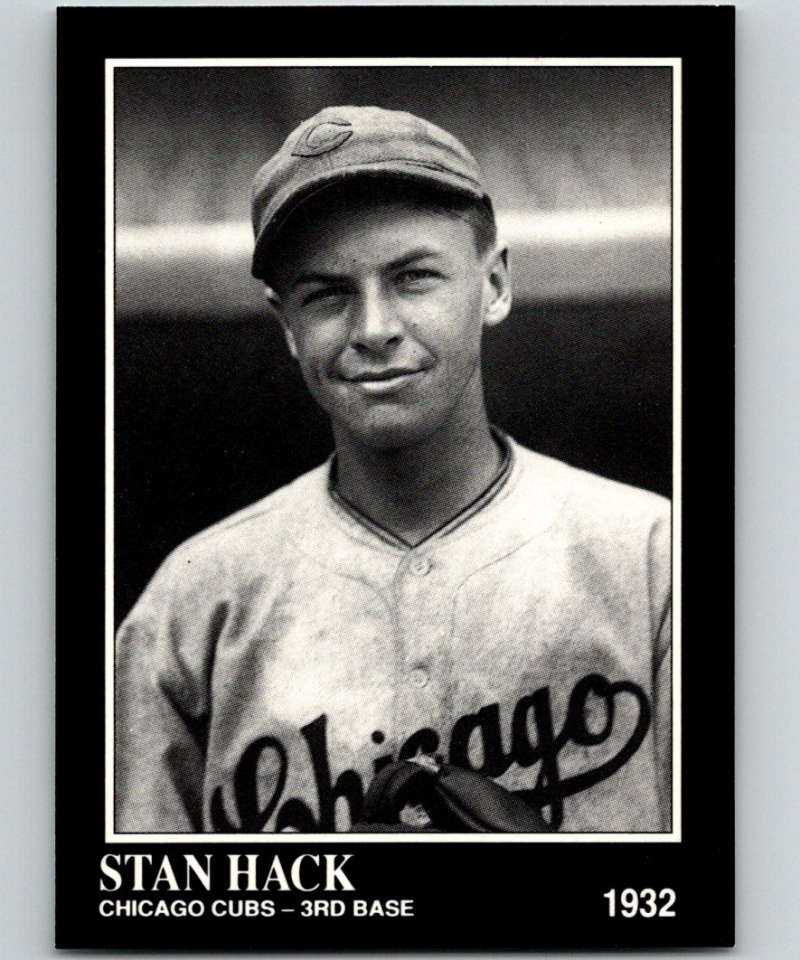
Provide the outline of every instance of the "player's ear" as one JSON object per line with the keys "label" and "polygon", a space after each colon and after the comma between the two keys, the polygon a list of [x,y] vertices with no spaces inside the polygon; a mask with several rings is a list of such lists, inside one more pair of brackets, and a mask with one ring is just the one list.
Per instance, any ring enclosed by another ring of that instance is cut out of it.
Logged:
{"label": "player's ear", "polygon": [[298,355],[294,338],[292,333],[284,319],[280,317],[280,321],[286,343],[290,354],[294,360],[298,360]]}
{"label": "player's ear", "polygon": [[296,344],[294,338],[282,309],[282,305],[280,297],[274,289],[265,285],[265,293],[268,305],[268,311],[271,317],[277,320],[281,327],[289,352],[293,359],[297,360],[297,353]]}
{"label": "player's ear", "polygon": [[484,323],[490,327],[503,321],[507,317],[511,307],[511,286],[508,262],[508,247],[501,244],[486,259]]}

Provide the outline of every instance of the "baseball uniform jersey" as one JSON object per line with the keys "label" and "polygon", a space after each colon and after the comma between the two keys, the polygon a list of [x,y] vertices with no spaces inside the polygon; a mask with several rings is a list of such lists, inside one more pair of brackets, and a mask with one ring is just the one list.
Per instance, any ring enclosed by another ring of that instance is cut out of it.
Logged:
{"label": "baseball uniform jersey", "polygon": [[365,790],[376,771],[391,760],[426,753],[481,772],[540,808],[551,829],[572,832],[657,832],[671,829],[670,507],[664,498],[572,468],[502,437],[506,464],[483,496],[421,544],[409,546],[360,514],[332,490],[333,460],[186,542],[167,559],[119,630],[116,657],[115,824],[119,832],[179,832],[346,831],[359,818]]}

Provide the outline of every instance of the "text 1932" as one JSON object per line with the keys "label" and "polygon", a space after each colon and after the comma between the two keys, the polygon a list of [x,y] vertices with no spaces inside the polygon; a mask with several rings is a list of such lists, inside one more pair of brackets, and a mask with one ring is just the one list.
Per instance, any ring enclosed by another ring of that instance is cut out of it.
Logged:
{"label": "text 1932", "polygon": [[636,890],[632,888],[626,888],[619,892],[615,889],[608,890],[602,895],[608,900],[608,916],[613,917],[620,916],[624,918],[638,917],[647,919],[654,918],[675,918],[676,892],[670,888],[664,888],[658,891],[652,888],[645,888],[641,890]]}

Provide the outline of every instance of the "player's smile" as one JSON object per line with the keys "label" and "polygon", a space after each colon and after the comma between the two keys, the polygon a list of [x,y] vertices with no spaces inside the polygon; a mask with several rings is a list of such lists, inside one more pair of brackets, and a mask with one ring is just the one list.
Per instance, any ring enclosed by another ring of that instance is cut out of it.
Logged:
{"label": "player's smile", "polygon": [[399,199],[358,206],[343,204],[288,231],[282,261],[276,272],[282,319],[289,347],[299,364],[311,392],[332,419],[335,428],[370,446],[398,447],[424,439],[457,414],[467,418],[483,403],[480,362],[482,326],[502,319],[507,311],[505,277],[495,258],[479,255],[470,225],[454,216]]}
{"label": "player's smile", "polygon": [[367,370],[354,375],[340,377],[344,381],[357,387],[369,395],[378,396],[389,395],[400,391],[420,378],[431,367],[423,366],[415,368],[399,367],[395,366],[380,370]]}

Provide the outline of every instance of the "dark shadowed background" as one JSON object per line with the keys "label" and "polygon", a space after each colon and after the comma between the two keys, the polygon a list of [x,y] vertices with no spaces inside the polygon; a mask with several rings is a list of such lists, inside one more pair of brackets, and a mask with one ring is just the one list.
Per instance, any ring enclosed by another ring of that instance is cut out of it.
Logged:
{"label": "dark shadowed background", "polygon": [[508,321],[486,334],[485,375],[491,419],[526,445],[592,471],[670,495],[672,463],[672,310],[670,269],[671,73],[667,68],[117,68],[115,74],[116,307],[115,312],[115,616],[119,622],[166,554],[183,539],[318,464],[332,450],[327,422],[312,403],[248,272],[250,186],[254,172],[299,122],[328,104],[353,103],[411,110],[450,130],[467,144],[483,166],[511,252],[516,305]]}

